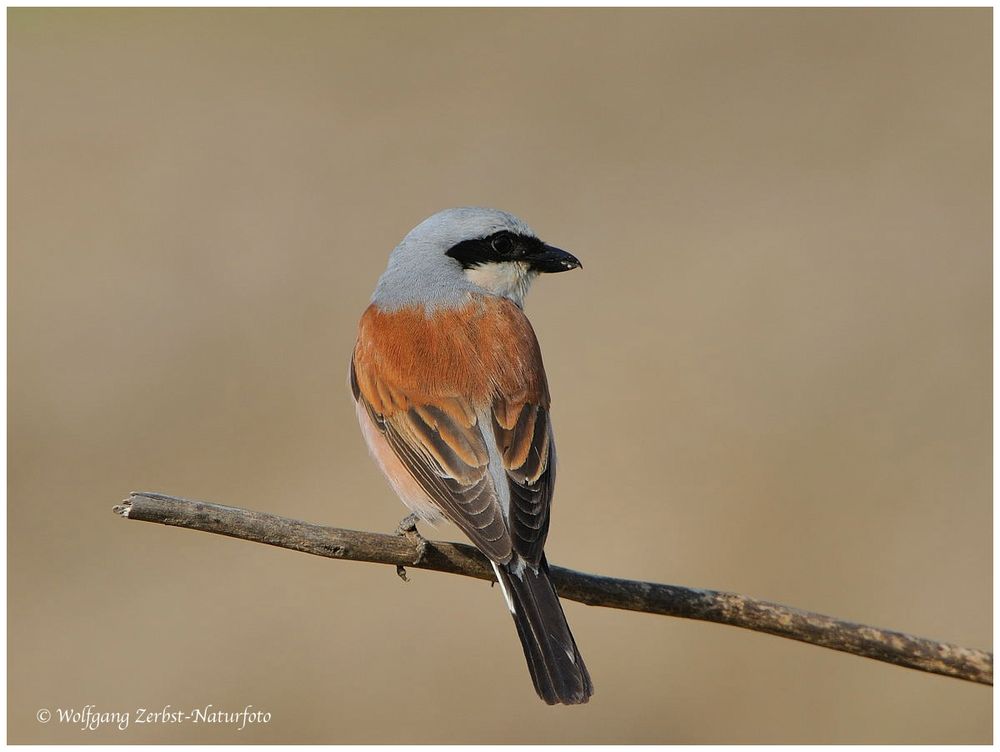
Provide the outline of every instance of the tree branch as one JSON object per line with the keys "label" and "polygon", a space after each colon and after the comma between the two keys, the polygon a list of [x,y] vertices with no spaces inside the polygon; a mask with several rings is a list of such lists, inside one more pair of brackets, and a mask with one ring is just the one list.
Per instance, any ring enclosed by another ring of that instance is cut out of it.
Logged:
{"label": "tree branch", "polygon": [[[791,639],[910,668],[992,686],[993,654],[855,623],[731,593],[607,577],[551,566],[551,573],[560,597],[588,604],[720,623]],[[493,581],[494,574],[486,558],[473,546],[425,540],[416,535],[382,534],[327,527],[261,512],[158,494],[136,492],[113,510],[125,518],[205,531],[331,558],[394,565],[439,571]]]}

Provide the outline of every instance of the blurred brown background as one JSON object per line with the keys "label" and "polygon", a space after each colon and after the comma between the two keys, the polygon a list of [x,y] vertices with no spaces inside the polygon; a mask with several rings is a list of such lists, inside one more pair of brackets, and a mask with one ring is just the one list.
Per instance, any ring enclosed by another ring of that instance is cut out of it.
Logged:
{"label": "blurred brown background", "polygon": [[[9,741],[24,742],[990,742],[992,690],[726,627],[581,606],[565,606],[598,688],[588,707],[548,708],[536,699],[501,595],[481,582],[417,571],[404,586],[389,567],[329,561],[229,539],[116,519],[110,508],[131,489],[164,491],[353,528],[390,531],[405,513],[365,454],[345,380],[357,320],[394,244],[422,218],[448,205],[492,205],[521,214],[543,237],[580,255],[586,270],[539,281],[528,301],[552,383],[561,468],[549,554],[555,563],[602,573],[731,590],[971,646],[991,648],[991,10],[16,10],[9,17]],[[36,719],[36,711],[92,705],[105,711],[253,706],[273,714],[267,726],[136,726],[92,732]]]}

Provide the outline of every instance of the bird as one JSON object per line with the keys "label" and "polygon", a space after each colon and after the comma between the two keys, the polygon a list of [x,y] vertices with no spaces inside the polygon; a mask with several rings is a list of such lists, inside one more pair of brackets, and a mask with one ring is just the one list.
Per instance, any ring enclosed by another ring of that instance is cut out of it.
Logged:
{"label": "bird", "polygon": [[559,602],[544,552],[556,475],[556,453],[550,414],[550,395],[538,341],[522,305],[532,282],[539,274],[564,272],[583,266],[573,254],[542,242],[526,223],[508,212],[490,208],[458,207],[437,212],[414,227],[393,250],[360,321],[350,369],[350,384],[361,429],[371,455],[411,514],[401,525],[447,520],[455,524],[490,561],[516,627],[536,692],[547,704],[585,704],[594,693],[593,684]]}

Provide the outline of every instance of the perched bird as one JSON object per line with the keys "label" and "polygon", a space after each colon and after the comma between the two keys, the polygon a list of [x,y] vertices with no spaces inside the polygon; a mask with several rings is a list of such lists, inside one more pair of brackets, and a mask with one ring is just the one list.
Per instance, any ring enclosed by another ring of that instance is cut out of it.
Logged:
{"label": "perched bird", "polygon": [[548,532],[556,466],[548,387],[536,336],[521,307],[528,288],[537,274],[566,271],[582,266],[572,254],[543,243],[525,223],[507,212],[483,208],[453,208],[436,213],[415,227],[394,250],[361,319],[349,376],[364,439],[390,484],[415,517],[432,523],[444,517],[458,526],[491,561],[519,635],[536,691],[547,704],[584,704],[593,693],[592,681],[568,626],[550,577],[543,549]]}

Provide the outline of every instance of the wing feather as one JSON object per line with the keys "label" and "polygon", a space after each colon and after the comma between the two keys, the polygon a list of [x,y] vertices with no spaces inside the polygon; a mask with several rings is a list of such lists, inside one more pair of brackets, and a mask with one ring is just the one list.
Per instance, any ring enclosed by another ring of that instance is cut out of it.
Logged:
{"label": "wing feather", "polygon": [[493,428],[506,472],[510,493],[509,527],[511,531],[513,550],[533,567],[539,566],[549,526],[551,502],[554,488],[555,468],[551,428],[546,407],[525,401],[517,412],[505,399],[494,407]]}

